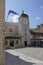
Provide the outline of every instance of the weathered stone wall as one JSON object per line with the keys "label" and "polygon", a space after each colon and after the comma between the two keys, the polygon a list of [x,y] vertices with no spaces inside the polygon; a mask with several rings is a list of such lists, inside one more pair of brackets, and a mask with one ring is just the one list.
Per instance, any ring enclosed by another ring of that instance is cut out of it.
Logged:
{"label": "weathered stone wall", "polygon": [[4,65],[4,50],[3,41],[4,37],[3,32],[4,26],[3,28],[4,25],[3,24],[5,20],[5,0],[0,0],[0,65]]}

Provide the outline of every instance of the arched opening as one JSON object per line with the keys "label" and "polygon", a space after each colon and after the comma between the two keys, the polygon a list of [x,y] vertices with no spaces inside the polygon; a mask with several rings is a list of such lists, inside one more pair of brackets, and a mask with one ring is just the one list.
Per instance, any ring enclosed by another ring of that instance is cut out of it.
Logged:
{"label": "arched opening", "polygon": [[24,41],[25,47],[27,47],[27,41]]}
{"label": "arched opening", "polygon": [[14,47],[14,41],[10,41],[10,46],[13,47]]}

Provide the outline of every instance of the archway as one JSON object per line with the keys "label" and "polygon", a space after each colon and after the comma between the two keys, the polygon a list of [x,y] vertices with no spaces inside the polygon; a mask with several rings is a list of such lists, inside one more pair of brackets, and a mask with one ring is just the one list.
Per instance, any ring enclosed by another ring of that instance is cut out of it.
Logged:
{"label": "archway", "polygon": [[10,41],[10,46],[13,47],[14,47],[14,41]]}
{"label": "archway", "polygon": [[25,47],[27,47],[27,41],[24,41]]}

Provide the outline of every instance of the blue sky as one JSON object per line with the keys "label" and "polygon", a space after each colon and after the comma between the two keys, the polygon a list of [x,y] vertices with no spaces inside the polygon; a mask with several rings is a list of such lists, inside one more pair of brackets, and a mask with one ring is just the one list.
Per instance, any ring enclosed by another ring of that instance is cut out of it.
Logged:
{"label": "blue sky", "polygon": [[[5,0],[5,18],[6,18],[9,11],[10,10],[12,10],[16,12],[20,15],[22,12],[23,9],[28,15],[29,17],[30,22],[29,20],[30,28],[34,28],[38,25],[43,23],[43,0]],[[11,14],[10,14],[7,21],[16,21],[16,18],[17,20],[19,16],[18,16]]]}

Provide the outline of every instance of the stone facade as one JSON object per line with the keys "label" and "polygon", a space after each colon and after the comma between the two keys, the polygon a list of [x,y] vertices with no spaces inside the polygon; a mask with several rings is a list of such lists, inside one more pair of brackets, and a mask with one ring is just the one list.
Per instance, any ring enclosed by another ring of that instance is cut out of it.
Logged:
{"label": "stone facade", "polygon": [[[5,27],[5,33],[4,34],[6,38],[5,41],[6,42],[9,44],[5,45],[5,47],[12,48],[25,47],[30,45],[30,36],[31,38],[29,27],[29,18],[27,14],[23,13],[22,13],[18,20],[18,23],[6,22],[5,25],[6,29]],[[11,39],[12,36],[13,39]]]}
{"label": "stone facade", "polygon": [[30,31],[33,36],[31,40],[31,45],[37,47],[43,47],[43,24],[41,24],[36,27],[38,28],[32,29]]}
{"label": "stone facade", "polygon": [[3,43],[4,38],[3,31],[4,27],[4,23],[5,19],[4,21],[5,17],[5,0],[0,0],[0,65],[4,65],[4,50],[3,52],[4,48]]}
{"label": "stone facade", "polygon": [[38,26],[38,27],[34,29],[30,29],[29,26],[29,16],[27,14],[23,13],[22,13],[19,18],[18,21],[18,23],[6,22],[5,23],[5,33],[4,31],[5,41],[4,39],[5,43],[5,48],[17,48],[22,47],[33,46],[37,47],[35,46],[39,46],[43,47],[43,24],[39,25]]}

